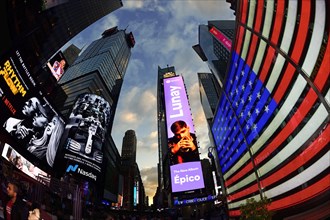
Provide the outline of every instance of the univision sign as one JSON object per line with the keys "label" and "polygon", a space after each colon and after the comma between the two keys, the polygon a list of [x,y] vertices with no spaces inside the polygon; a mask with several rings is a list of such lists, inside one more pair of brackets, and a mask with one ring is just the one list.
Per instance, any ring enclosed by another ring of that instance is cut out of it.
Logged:
{"label": "univision sign", "polygon": [[88,172],[78,167],[78,164],[75,165],[69,165],[66,170],[67,173],[71,172],[71,171],[75,173],[75,172],[82,175],[90,178],[94,180],[95,182],[97,178],[98,177],[91,172]]}

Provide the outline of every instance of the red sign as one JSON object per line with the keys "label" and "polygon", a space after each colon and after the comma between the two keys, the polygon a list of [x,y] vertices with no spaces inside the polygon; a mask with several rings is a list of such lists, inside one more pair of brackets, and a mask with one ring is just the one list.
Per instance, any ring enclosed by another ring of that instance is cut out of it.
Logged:
{"label": "red sign", "polygon": [[209,32],[217,39],[218,39],[220,43],[221,43],[229,50],[231,50],[232,43],[231,40],[227,38],[227,37],[214,27],[212,27]]}

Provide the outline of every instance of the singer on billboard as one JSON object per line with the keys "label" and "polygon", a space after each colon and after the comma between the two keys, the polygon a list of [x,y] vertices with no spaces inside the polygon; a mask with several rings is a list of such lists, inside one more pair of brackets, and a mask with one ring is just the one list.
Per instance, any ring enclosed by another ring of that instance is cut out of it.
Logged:
{"label": "singer on billboard", "polygon": [[198,161],[199,159],[199,154],[197,148],[197,143],[195,134],[190,132],[190,129],[186,122],[179,120],[180,121],[175,121],[171,126],[171,131],[173,132],[174,136],[168,139],[168,144],[170,152],[171,164],[186,163],[184,162]]}

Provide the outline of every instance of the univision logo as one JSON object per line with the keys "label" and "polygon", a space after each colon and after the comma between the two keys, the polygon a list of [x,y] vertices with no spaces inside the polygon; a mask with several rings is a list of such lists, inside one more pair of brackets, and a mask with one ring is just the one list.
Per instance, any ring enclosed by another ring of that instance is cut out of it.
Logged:
{"label": "univision logo", "polygon": [[96,177],[97,179],[96,175],[92,174],[94,173],[88,172],[80,168],[78,168],[78,164],[75,165],[73,166],[74,165],[69,165],[66,170],[66,172],[71,172],[69,171],[76,172],[77,170],[77,174],[78,173],[85,176],[95,180],[96,182]]}

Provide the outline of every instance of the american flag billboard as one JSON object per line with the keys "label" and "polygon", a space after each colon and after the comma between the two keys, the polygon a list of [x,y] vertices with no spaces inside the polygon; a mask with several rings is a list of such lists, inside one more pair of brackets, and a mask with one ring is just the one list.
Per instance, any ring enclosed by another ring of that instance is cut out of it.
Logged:
{"label": "american flag billboard", "polygon": [[305,202],[314,201],[324,193],[329,193],[330,187],[330,178],[329,169],[330,165],[329,140],[330,135],[329,120],[330,106],[329,53],[329,25],[326,25],[329,20],[329,2],[320,0],[314,1],[290,1],[283,0],[275,2],[271,1],[239,1],[240,7],[237,16],[239,25],[236,31],[236,40],[233,46],[230,67],[228,71],[225,85],[212,126],[212,131],[226,188],[229,211],[231,216],[240,216],[240,205],[245,204],[247,198],[261,199],[261,193],[272,201],[268,209],[275,211],[285,210],[291,207],[303,207]]}

